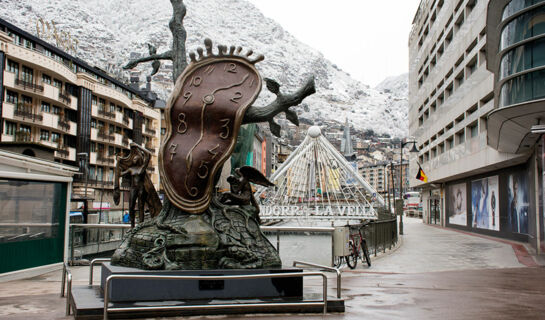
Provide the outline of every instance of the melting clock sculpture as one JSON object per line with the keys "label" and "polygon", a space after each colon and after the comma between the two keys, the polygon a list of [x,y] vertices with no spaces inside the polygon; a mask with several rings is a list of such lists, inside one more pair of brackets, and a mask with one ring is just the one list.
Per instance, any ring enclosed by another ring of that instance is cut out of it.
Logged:
{"label": "melting clock sculpture", "polygon": [[[282,266],[277,252],[260,230],[257,204],[253,197],[250,182],[265,185],[272,185],[259,171],[249,167],[244,167],[235,170],[236,176],[229,177],[232,191],[218,195],[215,190],[224,162],[228,160],[234,149],[240,126],[249,117],[247,111],[260,93],[262,79],[254,64],[264,59],[262,55],[251,60],[252,51],[241,55],[242,48],[219,46],[217,53],[213,53],[212,43],[208,38],[205,42],[206,53],[200,47],[197,51],[198,55],[190,54],[191,62],[177,80],[165,111],[167,131],[162,143],[159,156],[159,170],[166,197],[161,211],[156,217],[139,224],[129,232],[112,257],[112,264],[147,269],[169,269],[265,268]],[[296,99],[279,93],[277,82],[268,79],[267,88],[286,101],[285,106],[277,102],[275,113],[267,115],[252,113],[254,122],[267,121],[273,126],[272,118],[279,112],[284,112],[292,119],[297,119],[296,114],[288,108],[301,102],[304,97],[314,93],[314,82]]]}

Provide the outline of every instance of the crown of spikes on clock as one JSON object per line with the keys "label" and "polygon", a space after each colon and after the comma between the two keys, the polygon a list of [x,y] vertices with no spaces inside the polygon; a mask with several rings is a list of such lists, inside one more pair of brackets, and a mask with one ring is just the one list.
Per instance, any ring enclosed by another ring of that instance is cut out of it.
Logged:
{"label": "crown of spikes on clock", "polygon": [[249,58],[253,55],[253,50],[249,50],[245,54],[241,54],[243,48],[241,47],[230,46],[229,48],[223,45],[217,45],[218,51],[217,55],[213,51],[213,44],[211,39],[207,38],[204,41],[206,52],[206,56],[202,47],[197,48],[197,52],[198,58],[194,52],[188,53],[192,63],[194,63],[206,58],[215,57],[240,57],[245,59],[252,64],[254,64],[263,60],[264,60],[264,55],[259,55],[252,59]]}

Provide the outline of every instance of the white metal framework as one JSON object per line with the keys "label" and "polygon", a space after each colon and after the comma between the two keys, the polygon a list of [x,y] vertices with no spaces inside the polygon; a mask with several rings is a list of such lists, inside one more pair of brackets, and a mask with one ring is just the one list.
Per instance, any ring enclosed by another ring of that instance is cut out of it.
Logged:
{"label": "white metal framework", "polygon": [[349,163],[322,134],[319,126],[310,127],[307,135],[302,143],[269,179],[276,185],[272,187],[259,189],[256,195],[260,200],[260,219],[311,219],[344,220],[377,219],[377,214],[373,205],[384,206],[384,200],[358,172],[355,163]]}

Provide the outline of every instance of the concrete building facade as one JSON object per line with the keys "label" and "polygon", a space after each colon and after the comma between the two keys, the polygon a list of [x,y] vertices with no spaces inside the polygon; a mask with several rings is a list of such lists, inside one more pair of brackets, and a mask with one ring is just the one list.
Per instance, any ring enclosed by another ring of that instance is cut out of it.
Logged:
{"label": "concrete building facade", "polygon": [[[539,251],[540,241],[543,237],[543,217],[541,188],[538,183],[540,172],[538,157],[542,157],[539,134],[532,133],[531,126],[541,124],[537,119],[544,114],[544,106],[540,99],[544,81],[536,81],[540,76],[540,61],[545,58],[545,50],[535,50],[540,43],[537,39],[545,35],[545,30],[542,26],[544,1],[428,0],[423,0],[415,16],[409,40],[409,134],[416,139],[419,151],[417,159],[428,177],[428,183],[411,178],[411,186],[422,189],[424,220],[430,223],[432,217],[436,219],[439,210],[440,223],[444,226],[529,242]],[[534,60],[522,67],[520,56],[531,55]],[[413,159],[409,175],[416,176],[418,166]],[[517,119],[506,111],[522,116]]]}

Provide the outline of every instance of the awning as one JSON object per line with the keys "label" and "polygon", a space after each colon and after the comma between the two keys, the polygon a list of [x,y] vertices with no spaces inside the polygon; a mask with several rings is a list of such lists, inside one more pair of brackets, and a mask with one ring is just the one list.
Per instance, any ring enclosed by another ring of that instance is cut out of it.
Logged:
{"label": "awning", "polygon": [[501,152],[512,153],[524,153],[531,150],[541,135],[531,133],[531,126],[539,124],[545,124],[545,99],[529,102],[496,109],[488,115],[487,130],[488,145],[496,149]]}

